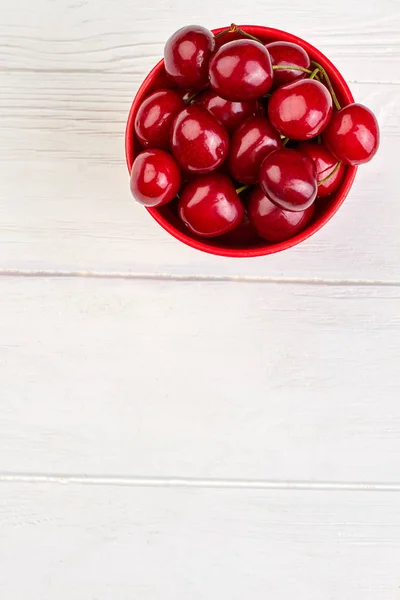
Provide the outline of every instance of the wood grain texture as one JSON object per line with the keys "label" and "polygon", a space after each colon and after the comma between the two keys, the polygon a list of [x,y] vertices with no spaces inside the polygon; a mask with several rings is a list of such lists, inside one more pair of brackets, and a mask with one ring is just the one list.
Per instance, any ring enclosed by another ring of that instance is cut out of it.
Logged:
{"label": "wood grain texture", "polygon": [[135,1],[121,3],[118,9],[107,0],[90,1],[64,0],[38,0],[31,6],[23,0],[25,18],[22,23],[17,7],[10,3],[3,8],[1,25],[2,43],[2,67],[8,70],[83,71],[132,73],[145,72],[162,53],[163,45],[168,36],[179,27],[191,23],[201,23],[208,27],[228,26],[233,20],[239,23],[251,22],[287,30],[307,39],[314,44],[325,48],[327,54],[340,61],[340,68],[348,69],[347,78],[359,81],[400,81],[397,66],[400,47],[399,24],[400,12],[397,0],[364,3],[361,10],[359,3],[337,0],[334,5],[328,0],[323,0],[317,4],[309,2],[299,4],[287,2],[246,5],[240,0],[231,0],[229,7],[218,5],[212,0],[205,0],[200,4],[189,3],[184,0],[157,0],[146,5]]}
{"label": "wood grain texture", "polygon": [[129,488],[14,484],[0,486],[0,595],[8,600],[19,600],[28,593],[42,600],[85,600],[89,598],[99,600],[140,598],[144,600],[187,598],[217,600],[223,597],[240,600],[249,595],[255,600],[264,600],[267,594],[279,598],[366,600],[397,600],[399,596],[400,512],[397,494],[387,493],[330,493],[245,491]]}
{"label": "wood grain texture", "polygon": [[319,480],[399,482],[400,431],[398,358],[400,354],[399,288],[210,282],[24,278],[1,278],[0,314],[8,316],[0,321],[0,378],[4,392],[0,398],[0,472],[73,473],[112,475],[289,480]]}
{"label": "wood grain texture", "polygon": [[[265,599],[269,595],[280,600],[399,600],[400,380],[400,257],[397,158],[400,136],[400,9],[398,0],[255,3],[175,0],[123,0],[14,0],[0,5],[0,599],[95,600]],[[349,82],[356,98],[376,111],[382,130],[382,148],[373,162],[360,169],[352,193],[334,220],[308,242],[282,255],[242,261],[210,257],[183,246],[162,231],[130,197],[122,143],[130,103],[145,75],[161,56],[164,41],[178,27],[192,22],[215,28],[232,22],[256,22],[285,29],[309,40],[330,57]]]}
{"label": "wood grain texture", "polygon": [[36,268],[203,274],[226,274],[353,279],[400,280],[399,266],[400,248],[396,225],[400,217],[393,161],[399,141],[399,83],[397,67],[400,44],[398,3],[392,0],[366,5],[361,12],[357,3],[307,3],[297,6],[257,6],[257,22],[285,28],[305,37],[325,51],[349,79],[357,100],[367,103],[378,115],[383,135],[381,151],[373,162],[360,170],[349,200],[331,223],[304,245],[278,256],[240,261],[207,256],[185,247],[168,236],[130,197],[123,153],[123,133],[129,105],[143,77],[162,54],[163,43],[174,28],[191,21],[218,26],[231,20],[248,21],[250,12],[239,0],[230,3],[231,15],[216,9],[211,0],[194,7],[186,2],[158,0],[145,7],[126,1],[118,11],[106,0],[94,3],[39,0],[33,9],[27,6],[23,25],[12,3],[2,12],[0,58],[2,84],[0,91],[0,165],[0,268]]}

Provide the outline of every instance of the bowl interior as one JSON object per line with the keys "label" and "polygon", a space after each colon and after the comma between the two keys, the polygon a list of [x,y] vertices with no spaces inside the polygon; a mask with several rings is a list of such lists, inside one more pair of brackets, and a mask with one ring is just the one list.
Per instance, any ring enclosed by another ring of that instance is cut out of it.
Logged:
{"label": "bowl interior", "polygon": [[[315,212],[312,222],[299,234],[284,242],[276,243],[269,243],[263,240],[253,246],[241,247],[230,246],[216,238],[201,238],[191,234],[177,216],[176,200],[159,208],[151,208],[147,209],[154,219],[167,231],[182,242],[200,250],[214,254],[235,257],[244,257],[259,256],[278,252],[295,245],[306,239],[318,230],[331,219],[345,199],[350,189],[358,167],[347,167],[339,189],[333,194],[326,198],[316,199]],[[275,29],[260,26],[242,25],[240,27],[253,35],[265,43],[276,41],[287,41],[299,44],[306,50],[311,59],[321,64],[327,71],[339,101],[342,106],[353,102],[353,97],[347,84],[337,69],[322,53],[307,42],[289,33]],[[138,108],[146,96],[155,89],[162,87],[172,87],[165,73],[162,59],[147,76],[137,93],[132,105],[127,123],[125,145],[127,165],[130,173],[135,157],[142,149],[134,134],[134,122]],[[228,34],[217,40],[217,46],[242,37],[238,34]],[[212,30],[215,35],[226,28]]]}

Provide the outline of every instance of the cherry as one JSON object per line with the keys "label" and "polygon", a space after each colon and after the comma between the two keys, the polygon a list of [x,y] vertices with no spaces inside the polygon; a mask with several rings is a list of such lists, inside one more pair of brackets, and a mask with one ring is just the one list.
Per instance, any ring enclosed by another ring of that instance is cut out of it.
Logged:
{"label": "cherry", "polygon": [[268,115],[273,126],[283,135],[293,140],[306,140],[319,135],[328,123],[332,113],[332,96],[323,84],[313,79],[304,79],[279,87],[271,96],[268,106]]}
{"label": "cherry", "polygon": [[353,103],[336,112],[333,116],[323,135],[323,140],[329,151],[338,159],[349,165],[359,165],[370,161],[378,150],[380,137],[379,126],[374,115],[368,108],[361,104]]}
{"label": "cherry", "polygon": [[252,116],[263,114],[263,108],[259,100],[252,100],[245,102],[235,102],[224,99],[212,90],[207,90],[195,98],[194,102],[203,106],[217,118],[224,126],[230,134],[235,129],[246,119]]}
{"label": "cherry", "polygon": [[281,242],[291,238],[303,230],[310,221],[314,213],[314,204],[303,210],[294,212],[283,209],[277,206],[266,196],[261,188],[258,186],[251,191],[248,210],[250,220],[261,237],[270,242]]}
{"label": "cherry", "polygon": [[[304,49],[297,44],[289,42],[280,41],[270,43],[265,45],[270,54],[272,65],[281,67],[286,65],[293,66],[298,66],[304,69],[310,69],[310,58]],[[301,70],[279,68],[274,70],[274,74],[273,89],[294,81],[305,78],[307,73]]]}
{"label": "cherry", "polygon": [[283,149],[274,151],[263,160],[260,170],[260,183],[263,191],[271,201],[281,208],[291,211],[301,211],[309,207],[315,200],[317,192],[317,170],[314,161],[304,154],[296,150],[288,149]]}
{"label": "cherry", "polygon": [[300,151],[310,157],[315,163],[317,171],[317,180],[318,184],[322,180],[328,177],[324,182],[318,185],[317,197],[325,197],[331,194],[337,190],[343,178],[345,170],[345,164],[341,163],[335,172],[337,161],[322,144],[317,144],[310,142],[303,142],[297,146],[297,150]]}
{"label": "cherry", "polygon": [[186,185],[181,194],[179,202],[179,216],[192,232],[200,236],[211,237],[221,235],[233,229],[240,224],[244,216],[244,208],[230,179],[224,175],[213,173],[197,177]]}
{"label": "cherry", "polygon": [[135,132],[140,142],[145,147],[160,148],[169,149],[169,135],[172,122],[176,114],[185,107],[184,101],[175,91],[167,89],[159,89],[148,96],[143,102],[138,110],[135,121]]}
{"label": "cherry", "polygon": [[272,127],[268,120],[264,117],[253,117],[246,120],[233,134],[228,159],[228,165],[233,178],[240,182],[247,184],[257,183],[259,180],[259,173],[262,160],[272,151],[282,147],[282,143],[279,135]]}
{"label": "cherry", "polygon": [[174,199],[179,189],[181,180],[179,167],[171,155],[160,149],[152,149],[141,152],[134,161],[132,168],[130,186],[132,194],[137,201],[142,204],[149,207],[161,206]]}
{"label": "cherry", "polygon": [[211,59],[209,67],[210,85],[218,95],[232,101],[245,101],[261,97],[268,92],[272,84],[273,76],[271,61],[268,51],[263,45],[252,40],[236,40],[225,44],[218,49]]}
{"label": "cherry", "polygon": [[189,105],[176,116],[171,129],[171,147],[174,156],[182,168],[192,173],[201,174],[207,173],[218,168],[224,161],[227,155],[229,142],[228,133],[215,117],[202,106],[194,105]]}
{"label": "cherry", "polygon": [[253,224],[252,225],[246,210],[243,219],[239,225],[234,229],[223,235],[220,238],[221,243],[235,247],[246,247],[253,246],[260,242],[259,236]]}
{"label": "cherry", "polygon": [[210,57],[215,48],[215,39],[212,33],[202,26],[191,25],[182,28],[177,31],[167,40],[164,50],[164,64],[166,72],[172,81],[180,88],[196,90],[200,90],[206,87],[208,83],[208,70]]}

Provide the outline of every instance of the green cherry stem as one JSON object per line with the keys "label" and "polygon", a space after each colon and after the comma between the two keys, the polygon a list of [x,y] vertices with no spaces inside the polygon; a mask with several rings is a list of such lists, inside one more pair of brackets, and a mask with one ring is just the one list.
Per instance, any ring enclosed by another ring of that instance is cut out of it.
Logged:
{"label": "green cherry stem", "polygon": [[312,73],[311,74],[309,78],[310,80],[314,79],[319,71],[319,67],[316,67]]}
{"label": "green cherry stem", "polygon": [[274,65],[272,66],[273,70],[283,70],[281,69],[288,70],[295,70],[311,74],[313,73],[313,71],[309,69],[295,65]]}
{"label": "green cherry stem", "polygon": [[234,24],[232,23],[230,27],[230,28],[227,29],[222,31],[217,34],[216,33],[213,38],[218,39],[230,33],[234,33],[238,31],[238,27]]}
{"label": "green cherry stem", "polygon": [[262,41],[240,28],[234,23],[233,22],[229,28],[215,35],[215,39],[218,39],[230,33],[237,33],[245,37],[262,44]]}
{"label": "green cherry stem", "polygon": [[237,32],[244,36],[245,37],[257,42],[261,44],[263,44],[263,42],[261,40],[245,31],[240,28],[237,27]]}
{"label": "green cherry stem", "polygon": [[321,74],[325,80],[327,84],[329,90],[332,96],[333,101],[337,110],[341,110],[341,106],[338,100],[332,85],[329,77],[326,71],[320,64],[315,61],[311,61],[312,64],[320,70]]}
{"label": "green cherry stem", "polygon": [[291,140],[287,137],[284,137],[282,140],[282,141],[283,146],[287,146],[285,145]]}
{"label": "green cherry stem", "polygon": [[341,164],[341,160],[340,162],[339,160],[331,172],[324,178],[318,182],[318,186],[322,185],[324,183],[328,180],[336,173],[339,168]]}
{"label": "green cherry stem", "polygon": [[198,91],[184,100],[184,102],[186,105],[190,104],[190,103],[196,96],[200,94],[203,90],[200,90]]}
{"label": "green cherry stem", "polygon": [[239,196],[240,193],[244,191],[250,187],[250,185],[244,185],[236,189],[236,192]]}

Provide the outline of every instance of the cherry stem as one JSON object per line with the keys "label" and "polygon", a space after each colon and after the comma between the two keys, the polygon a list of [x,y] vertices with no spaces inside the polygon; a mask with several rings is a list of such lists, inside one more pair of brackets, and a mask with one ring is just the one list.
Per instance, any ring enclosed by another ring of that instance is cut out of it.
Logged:
{"label": "cherry stem", "polygon": [[272,68],[274,70],[295,70],[311,74],[314,72],[312,70],[299,66],[295,65],[273,65]]}
{"label": "cherry stem", "polygon": [[186,105],[190,104],[190,103],[196,96],[200,94],[203,90],[199,90],[192,95],[185,99],[184,102]]}
{"label": "cherry stem", "polygon": [[339,168],[341,164],[341,161],[338,161],[332,171],[324,178],[318,182],[318,186],[322,185],[323,184],[328,180],[336,173]]}
{"label": "cherry stem", "polygon": [[319,71],[319,67],[318,67],[316,68],[315,68],[313,72],[311,74],[309,78],[310,80],[314,79],[315,75],[316,76]]}
{"label": "cherry stem", "polygon": [[263,42],[261,40],[245,31],[240,28],[237,27],[237,32],[244,36],[257,42],[261,44],[263,44]]}
{"label": "cherry stem", "polygon": [[229,28],[220,32],[214,36],[215,39],[219,39],[219,38],[224,36],[230,33],[234,33],[238,31],[238,28],[233,22]]}
{"label": "cherry stem", "polygon": [[249,33],[245,31],[240,28],[234,23],[233,22],[229,28],[215,35],[215,39],[218,39],[228,34],[233,33],[237,33],[243,36],[262,44],[263,42]]}
{"label": "cherry stem", "polygon": [[291,140],[287,137],[284,137],[282,140],[282,141],[283,146],[287,146],[285,145]]}
{"label": "cherry stem", "polygon": [[244,191],[250,187],[250,185],[244,185],[236,189],[236,192],[239,196],[240,193]]}
{"label": "cherry stem", "polygon": [[338,100],[332,85],[329,77],[325,69],[318,63],[314,61],[310,62],[321,71],[321,75],[322,75],[326,82],[336,108],[339,110],[341,109],[341,106]]}

